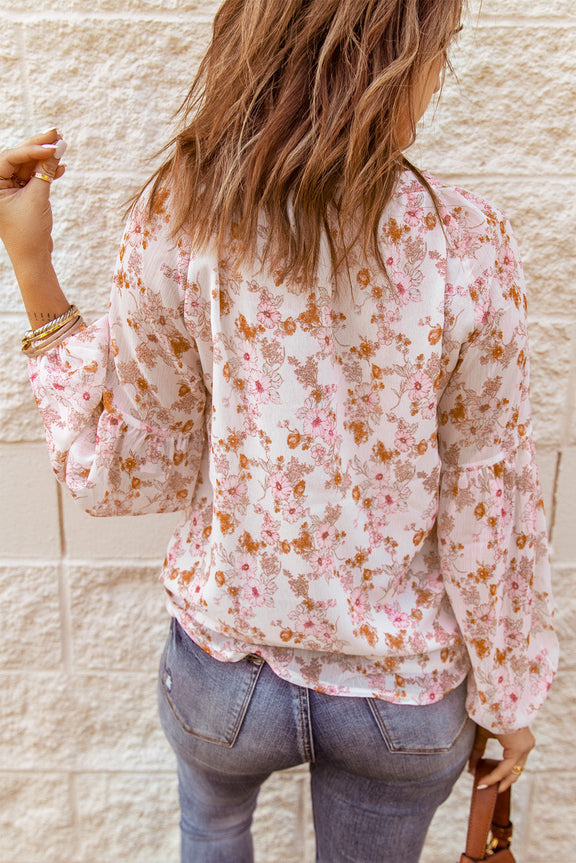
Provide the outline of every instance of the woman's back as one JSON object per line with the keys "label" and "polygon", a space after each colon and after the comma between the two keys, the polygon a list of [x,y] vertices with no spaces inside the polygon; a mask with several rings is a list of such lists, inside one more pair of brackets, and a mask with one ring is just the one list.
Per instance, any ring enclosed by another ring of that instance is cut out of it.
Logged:
{"label": "woman's back", "polygon": [[[87,435],[77,435],[79,419],[70,415],[69,367],[58,381],[66,420],[53,421],[54,369],[38,370],[33,384],[52,431],[54,464],[67,464],[67,484],[90,512],[99,515],[186,508],[186,517],[171,541],[162,574],[172,612],[196,642],[222,660],[235,660],[257,651],[284,679],[325,691],[351,695],[375,695],[401,704],[436,701],[460,683],[472,665],[484,686],[479,694],[469,687],[469,709],[478,721],[508,723],[529,715],[548,687],[547,618],[546,604],[534,607],[529,593],[507,592],[505,569],[530,570],[544,593],[549,572],[545,549],[546,531],[531,443],[523,277],[510,227],[494,208],[474,196],[429,177],[436,199],[406,170],[383,217],[380,236],[387,275],[369,267],[362,256],[348,258],[347,281],[335,283],[329,252],[321,256],[312,288],[280,280],[262,261],[240,268],[232,255],[194,254],[186,234],[171,240],[169,209],[162,208],[151,221],[136,211],[123,242],[109,314],[112,361],[106,377],[119,379],[98,422],[99,452],[85,471]],[[104,337],[97,324],[82,335],[85,366]],[[509,655],[497,689],[508,688],[514,699],[500,704],[492,682],[499,655]],[[79,406],[93,423],[91,402]],[[112,451],[122,467],[110,469]]]}

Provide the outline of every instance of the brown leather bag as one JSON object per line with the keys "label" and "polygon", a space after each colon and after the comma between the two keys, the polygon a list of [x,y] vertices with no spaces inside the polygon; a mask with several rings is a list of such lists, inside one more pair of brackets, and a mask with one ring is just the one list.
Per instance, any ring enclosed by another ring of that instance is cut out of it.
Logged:
{"label": "brown leather bag", "polygon": [[492,863],[515,863],[515,859],[510,849],[510,843],[512,835],[512,824],[510,820],[510,788],[499,795],[497,784],[480,791],[477,786],[482,784],[482,779],[498,766],[499,761],[488,759],[480,759],[476,768],[469,820],[466,850],[460,859],[460,863],[478,863],[483,860]]}

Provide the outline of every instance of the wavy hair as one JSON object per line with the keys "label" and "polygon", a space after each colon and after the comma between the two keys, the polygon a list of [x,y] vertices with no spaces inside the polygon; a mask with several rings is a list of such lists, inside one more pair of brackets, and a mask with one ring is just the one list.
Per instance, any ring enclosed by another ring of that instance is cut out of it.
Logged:
{"label": "wavy hair", "polygon": [[280,276],[311,284],[317,265],[322,235],[325,231],[336,273],[354,244],[361,241],[364,254],[372,253],[384,270],[378,242],[379,219],[393,194],[399,173],[408,165],[426,185],[424,178],[404,157],[407,123],[410,143],[415,134],[413,94],[429,63],[446,53],[459,24],[464,0],[225,0],[214,19],[212,39],[191,88],[180,109],[181,129],[163,151],[168,156],[152,177],[148,207],[152,213],[163,191],[169,190],[174,232],[186,229],[197,249],[215,246],[217,252],[225,247],[232,229],[239,260],[253,259],[257,247],[259,219],[264,212],[267,226],[264,255]]}

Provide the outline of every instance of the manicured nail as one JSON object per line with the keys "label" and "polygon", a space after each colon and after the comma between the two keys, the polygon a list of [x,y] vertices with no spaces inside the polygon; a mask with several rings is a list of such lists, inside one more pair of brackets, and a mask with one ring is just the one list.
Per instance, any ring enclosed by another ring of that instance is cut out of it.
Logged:
{"label": "manicured nail", "polygon": [[44,149],[50,149],[52,150],[56,148],[56,144],[45,144],[43,145],[39,145]]}
{"label": "manicured nail", "polygon": [[56,144],[54,155],[55,159],[60,159],[64,154],[67,148],[67,144],[64,140],[60,139]]}
{"label": "manicured nail", "polygon": [[43,135],[45,135],[51,132],[55,132],[57,131],[56,127],[52,126],[48,128],[41,133]]}
{"label": "manicured nail", "polygon": [[479,785],[478,787],[477,785],[477,790],[483,790],[489,787],[490,786],[484,785]]}

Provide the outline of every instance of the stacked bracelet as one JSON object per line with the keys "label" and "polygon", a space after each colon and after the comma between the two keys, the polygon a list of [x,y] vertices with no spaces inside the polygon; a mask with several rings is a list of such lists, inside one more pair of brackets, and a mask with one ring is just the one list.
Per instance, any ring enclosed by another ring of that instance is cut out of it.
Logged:
{"label": "stacked bracelet", "polygon": [[22,351],[26,356],[33,357],[41,354],[60,343],[63,339],[76,331],[84,323],[76,306],[72,304],[67,311],[53,320],[34,330],[27,330],[22,339]]}

